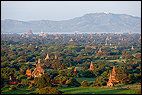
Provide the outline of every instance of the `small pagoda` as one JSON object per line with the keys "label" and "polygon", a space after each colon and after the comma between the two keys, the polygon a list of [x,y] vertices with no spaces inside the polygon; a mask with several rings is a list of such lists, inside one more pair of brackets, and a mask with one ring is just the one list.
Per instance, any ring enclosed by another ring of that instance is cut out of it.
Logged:
{"label": "small pagoda", "polygon": [[107,45],[107,40],[106,43],[105,45]]}
{"label": "small pagoda", "polygon": [[26,70],[26,72],[27,78],[31,78],[31,70]]}
{"label": "small pagoda", "polygon": [[55,39],[58,39],[59,37],[59,35],[57,33]]}
{"label": "small pagoda", "polygon": [[55,53],[55,59],[57,59],[57,55]]}
{"label": "small pagoda", "polygon": [[45,60],[49,59],[49,56],[48,53],[45,59]]}
{"label": "small pagoda", "polygon": [[73,41],[72,37],[69,41],[71,41],[69,42]]}
{"label": "small pagoda", "polygon": [[102,53],[101,48],[100,48],[98,52],[98,53]]}
{"label": "small pagoda", "polygon": [[134,49],[133,44],[131,48],[133,51]]}
{"label": "small pagoda", "polygon": [[94,70],[93,62],[91,61],[90,67],[89,70]]}

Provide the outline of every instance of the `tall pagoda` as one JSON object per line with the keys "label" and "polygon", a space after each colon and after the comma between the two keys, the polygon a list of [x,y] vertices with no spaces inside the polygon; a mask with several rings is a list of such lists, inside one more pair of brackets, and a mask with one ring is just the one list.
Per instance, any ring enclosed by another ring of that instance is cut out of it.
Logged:
{"label": "tall pagoda", "polygon": [[36,67],[32,73],[32,76],[35,77],[41,77],[42,75],[43,73],[44,75],[44,71],[45,72],[43,68],[41,68],[40,58],[39,60],[38,58],[38,62],[36,66]]}

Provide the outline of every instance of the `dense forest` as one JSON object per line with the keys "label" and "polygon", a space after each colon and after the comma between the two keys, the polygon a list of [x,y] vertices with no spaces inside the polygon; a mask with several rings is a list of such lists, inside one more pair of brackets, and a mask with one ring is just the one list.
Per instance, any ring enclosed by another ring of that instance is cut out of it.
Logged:
{"label": "dense forest", "polygon": [[[65,83],[68,87],[73,86],[77,87],[84,86],[106,86],[109,79],[109,75],[115,65],[116,77],[119,81],[119,83],[124,84],[128,84],[141,83],[141,35],[136,33],[130,34],[132,33],[125,33],[121,34],[109,33],[91,34],[93,33],[87,34],[79,34],[75,33],[73,34],[44,34],[39,36],[39,34],[31,34],[27,36],[22,34],[1,34],[1,87],[9,87],[10,83],[10,77],[13,77],[12,81],[20,81],[20,83],[10,87],[12,89],[17,88],[28,87],[34,90],[39,88],[39,93],[43,95],[45,90],[51,90],[47,93],[54,94],[50,92],[61,94],[62,92],[55,88],[63,85],[66,80],[69,80]],[[27,78],[26,70],[31,70],[32,73],[36,67],[37,62],[38,64],[38,59],[40,59],[41,66],[46,72],[40,77],[35,77]],[[94,78],[94,82],[88,83],[84,80],[81,84],[74,78]],[[89,70],[91,62],[95,65],[93,70]],[[59,81],[58,85],[52,82],[54,80]],[[48,53],[49,59],[45,59]],[[34,83],[30,83],[29,81],[34,81]],[[76,68],[76,74],[74,69]]]}

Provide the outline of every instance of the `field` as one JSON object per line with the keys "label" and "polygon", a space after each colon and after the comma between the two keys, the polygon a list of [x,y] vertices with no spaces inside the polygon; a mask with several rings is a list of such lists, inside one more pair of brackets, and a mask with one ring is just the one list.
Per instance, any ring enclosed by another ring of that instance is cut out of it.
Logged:
{"label": "field", "polygon": [[[65,92],[62,94],[136,94],[137,91],[140,91],[140,88],[139,90],[137,89],[122,89],[108,88],[102,88],[98,87],[100,88],[94,87],[61,87],[63,88],[58,88],[59,90]],[[9,88],[2,88],[2,93],[0,94],[26,94],[35,93],[36,95],[36,91],[28,90],[27,88],[23,88],[14,90],[9,90]]]}
{"label": "field", "polygon": [[130,90],[124,89],[117,89],[107,88],[103,88],[89,87],[83,87],[85,88],[81,87],[74,87],[70,88],[57,88],[60,90],[64,92],[64,94],[136,94],[137,91],[140,91],[136,89],[128,89]]}

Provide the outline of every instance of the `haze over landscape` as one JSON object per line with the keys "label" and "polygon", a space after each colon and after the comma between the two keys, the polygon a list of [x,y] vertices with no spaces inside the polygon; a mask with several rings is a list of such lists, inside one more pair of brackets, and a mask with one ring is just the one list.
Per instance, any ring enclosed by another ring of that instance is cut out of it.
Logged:
{"label": "haze over landscape", "polygon": [[97,33],[104,32],[106,33],[111,32],[124,33],[128,32],[139,33],[141,32],[141,21],[140,23],[141,15],[141,5],[140,1],[130,1],[132,2],[126,1],[41,1],[43,2],[35,1],[31,1],[27,2],[23,1],[11,1],[13,2],[7,1],[2,1],[1,7],[2,9],[2,13],[1,18],[2,30],[1,28],[2,33],[25,33],[30,29],[31,29],[33,33],[40,33],[42,29],[46,33],[72,33],[76,31],[76,32],[81,33],[91,33],[89,32]]}

